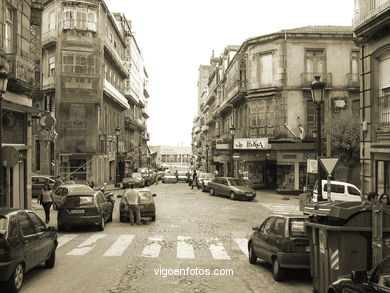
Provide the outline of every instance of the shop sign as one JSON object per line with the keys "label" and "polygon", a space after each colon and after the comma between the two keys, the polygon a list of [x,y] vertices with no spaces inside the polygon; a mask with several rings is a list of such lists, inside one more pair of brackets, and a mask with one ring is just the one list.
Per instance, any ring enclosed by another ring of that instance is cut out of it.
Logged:
{"label": "shop sign", "polygon": [[317,173],[318,168],[318,164],[317,160],[313,159],[308,159],[307,162],[307,173]]}
{"label": "shop sign", "polygon": [[230,149],[230,145],[228,144],[216,144],[216,149],[221,150],[228,150]]}
{"label": "shop sign", "polygon": [[237,138],[239,139],[234,139],[234,149],[249,149],[266,150],[270,148],[270,146],[268,144],[268,138]]}

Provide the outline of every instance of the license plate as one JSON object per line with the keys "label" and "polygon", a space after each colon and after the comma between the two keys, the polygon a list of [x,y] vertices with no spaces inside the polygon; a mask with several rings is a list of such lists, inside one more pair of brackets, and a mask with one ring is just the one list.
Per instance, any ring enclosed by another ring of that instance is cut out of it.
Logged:
{"label": "license plate", "polygon": [[306,246],[306,251],[309,252],[310,252],[310,246]]}
{"label": "license plate", "polygon": [[74,214],[81,214],[85,213],[85,210],[83,209],[79,209],[81,210],[71,210],[71,213]]}

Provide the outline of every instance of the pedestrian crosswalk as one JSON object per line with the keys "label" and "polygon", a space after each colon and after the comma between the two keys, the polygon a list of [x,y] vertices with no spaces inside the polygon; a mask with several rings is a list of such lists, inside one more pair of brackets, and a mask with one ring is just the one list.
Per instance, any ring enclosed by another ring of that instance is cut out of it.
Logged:
{"label": "pedestrian crosswalk", "polygon": [[[144,246],[137,252],[141,257],[150,258],[158,258],[163,250],[170,245],[163,245],[169,242],[161,235],[155,235],[149,236],[146,240],[143,236],[139,236],[128,234],[117,235],[114,237],[111,235],[101,233],[97,233],[86,237],[82,234],[69,234],[63,235],[58,238],[58,249],[67,256],[87,256],[95,250],[105,257],[110,257],[121,256],[128,250],[133,249],[132,245],[137,237],[141,237],[137,242],[144,242]],[[234,253],[239,250],[244,255],[248,256],[247,245],[248,240],[244,238],[236,238],[224,244],[219,238],[194,239],[189,236],[181,235],[172,239],[176,242],[176,258],[181,259],[195,259],[197,254],[201,254],[194,245],[194,243],[204,242],[204,246],[208,248],[210,257],[216,260],[231,260],[230,251]],[[140,247],[137,243],[136,248]],[[96,252],[92,255],[96,256]],[[172,238],[168,241],[171,242]]]}
{"label": "pedestrian crosswalk", "polygon": [[295,204],[273,203],[260,203],[261,205],[271,211],[276,214],[301,214],[301,212],[299,209],[299,204]]}

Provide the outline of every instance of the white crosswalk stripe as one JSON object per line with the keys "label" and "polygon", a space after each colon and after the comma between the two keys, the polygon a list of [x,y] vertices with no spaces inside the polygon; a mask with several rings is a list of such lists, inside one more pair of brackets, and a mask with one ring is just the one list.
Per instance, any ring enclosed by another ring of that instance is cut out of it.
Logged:
{"label": "white crosswalk stripe", "polygon": [[71,251],[66,254],[69,255],[76,255],[74,256],[80,255],[84,255],[92,250],[96,245],[98,240],[103,238],[107,236],[107,234],[95,234],[91,236],[83,242],[77,247]]}
{"label": "white crosswalk stripe", "polygon": [[299,210],[299,205],[286,204],[278,203],[280,204],[270,203],[260,203],[261,205],[274,213],[281,214],[299,214],[301,213]]}
{"label": "white crosswalk stripe", "polygon": [[120,235],[115,242],[103,255],[104,256],[121,256],[130,244],[134,238],[136,236],[134,235]]}
{"label": "white crosswalk stripe", "polygon": [[241,251],[247,256],[248,256],[248,241],[247,239],[243,239],[239,238],[240,239],[234,239],[234,240],[238,245]]}
{"label": "white crosswalk stripe", "polygon": [[193,247],[192,245],[187,242],[191,241],[191,237],[185,236],[178,236],[177,239],[177,258],[191,259],[195,258]]}
{"label": "white crosswalk stripe", "polygon": [[57,248],[59,248],[65,245],[72,240],[78,236],[78,234],[66,234],[68,235],[64,235],[58,238],[58,244]]}
{"label": "white crosswalk stripe", "polygon": [[164,236],[158,235],[151,237],[148,238],[148,242],[147,246],[145,246],[141,254],[142,257],[146,257],[155,258],[159,256],[161,247],[161,244],[163,237]]}
{"label": "white crosswalk stripe", "polygon": [[230,257],[225,250],[223,244],[222,246],[222,242],[217,238],[211,238],[207,240],[209,247],[209,249],[211,253],[213,258],[219,260],[228,260],[232,259]]}

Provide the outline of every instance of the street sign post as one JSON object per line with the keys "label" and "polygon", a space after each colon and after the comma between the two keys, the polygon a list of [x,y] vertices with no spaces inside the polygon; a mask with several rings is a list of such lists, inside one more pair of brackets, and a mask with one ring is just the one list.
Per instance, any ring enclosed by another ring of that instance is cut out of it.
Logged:
{"label": "street sign post", "polygon": [[[327,200],[330,201],[331,201],[331,175],[333,172],[339,160],[339,158],[335,157],[322,157],[320,158],[319,159],[320,163],[325,171],[327,172]],[[319,186],[322,186],[322,184],[319,184]]]}

